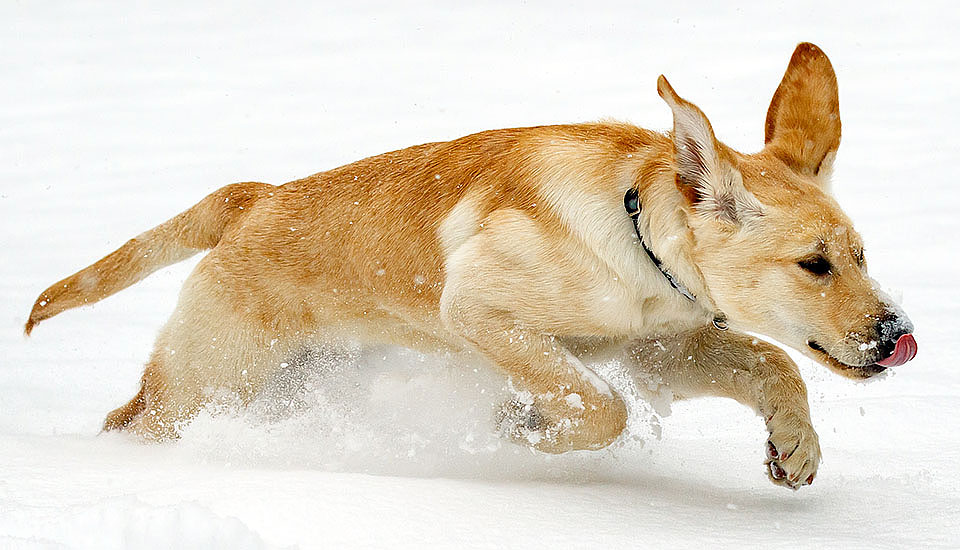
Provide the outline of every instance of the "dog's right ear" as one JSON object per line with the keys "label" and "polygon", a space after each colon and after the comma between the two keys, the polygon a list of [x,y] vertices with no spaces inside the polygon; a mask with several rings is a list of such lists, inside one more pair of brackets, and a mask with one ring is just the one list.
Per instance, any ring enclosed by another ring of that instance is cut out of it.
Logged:
{"label": "dog's right ear", "polygon": [[674,125],[673,137],[677,175],[677,186],[689,205],[702,216],[724,222],[738,225],[762,215],[762,207],[755,197],[744,187],[741,174],[731,161],[724,156],[722,147],[716,139],[711,125],[705,114],[695,105],[681,98],[662,74],[657,81],[658,93],[670,107],[673,113]]}
{"label": "dog's right ear", "polygon": [[831,63],[822,50],[811,43],[801,43],[796,48],[780,84],[773,97],[767,113],[765,129],[765,147],[799,174],[816,177],[825,186],[831,167],[832,161],[839,146],[841,134],[837,80]]}
{"label": "dog's right ear", "polygon": [[660,75],[657,82],[657,92],[671,109],[673,114],[674,128],[673,138],[680,189],[692,204],[699,201],[698,195],[709,186],[708,181],[716,176],[719,168],[718,145],[711,125],[705,114],[695,105],[680,97],[664,76]]}

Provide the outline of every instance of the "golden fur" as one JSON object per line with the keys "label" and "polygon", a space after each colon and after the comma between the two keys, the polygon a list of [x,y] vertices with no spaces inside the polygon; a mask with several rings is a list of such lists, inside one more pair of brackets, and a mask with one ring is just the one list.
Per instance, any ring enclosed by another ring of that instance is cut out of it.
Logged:
{"label": "golden fur", "polygon": [[[481,353],[534,398],[533,404],[505,406],[500,418],[509,433],[547,452],[604,448],[621,433],[627,416],[623,401],[581,361],[606,349],[626,350],[633,368],[656,376],[678,396],[723,395],[750,405],[768,420],[771,480],[793,488],[811,482],[820,460],[819,442],[810,422],[804,385],[793,362],[782,350],[744,335],[741,331],[758,331],[805,352],[842,374],[861,378],[877,373],[878,348],[863,349],[863,343],[879,337],[878,320],[903,315],[876,291],[863,266],[861,241],[827,189],[827,174],[841,138],[836,79],[828,59],[815,45],[799,45],[767,112],[765,149],[753,155],[740,154],[718,142],[705,115],[660,77],[657,90],[674,112],[674,131],[668,135],[610,122],[486,131],[448,142],[427,144],[379,155],[279,186],[246,182],[225,187],[173,219],[133,239],[97,263],[51,286],[39,296],[25,328],[28,334],[40,320],[115,293],[161,267],[211,248],[184,285],[176,310],[159,335],[136,398],[107,416],[104,429],[125,429],[150,439],[168,439],[204,405],[212,389],[227,389],[251,398],[297,350],[342,338],[369,343],[391,343],[423,350],[472,350]],[[639,191],[643,241],[697,299],[691,302],[671,287],[642,248],[622,202],[630,188]],[[829,261],[832,271],[815,276],[797,264],[811,254]],[[732,329],[722,332],[710,322],[723,313]]]}

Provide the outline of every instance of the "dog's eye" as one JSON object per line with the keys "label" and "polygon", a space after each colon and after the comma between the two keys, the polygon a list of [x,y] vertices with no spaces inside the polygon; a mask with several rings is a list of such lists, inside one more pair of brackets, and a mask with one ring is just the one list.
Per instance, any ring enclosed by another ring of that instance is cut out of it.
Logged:
{"label": "dog's eye", "polygon": [[855,259],[858,267],[863,267],[865,260],[864,253],[863,249],[857,249],[855,253]]}
{"label": "dog's eye", "polygon": [[832,268],[830,262],[824,257],[818,255],[802,259],[797,262],[799,266],[806,271],[818,276],[823,276],[829,274]]}

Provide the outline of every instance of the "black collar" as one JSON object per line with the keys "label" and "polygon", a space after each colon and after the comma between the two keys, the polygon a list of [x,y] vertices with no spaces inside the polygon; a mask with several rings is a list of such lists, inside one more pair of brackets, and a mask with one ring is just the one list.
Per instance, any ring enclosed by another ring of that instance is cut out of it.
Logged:
{"label": "black collar", "polygon": [[645,243],[640,230],[639,221],[639,217],[641,209],[638,190],[634,188],[630,188],[624,196],[624,205],[627,212],[632,220],[635,231],[640,244],[654,265],[666,279],[673,288],[690,301],[696,301],[696,297],[680,282],[678,278],[665,267],[662,262]]}
{"label": "black collar", "polygon": [[[680,280],[665,267],[662,262],[645,243],[639,227],[639,216],[641,212],[641,206],[639,200],[639,191],[635,188],[629,188],[624,197],[624,207],[631,219],[638,239],[641,246],[654,265],[660,272],[671,286],[687,299],[696,303],[696,297],[684,286]],[[714,326],[719,330],[724,331],[728,328],[727,317],[720,311],[714,313],[712,321]]]}

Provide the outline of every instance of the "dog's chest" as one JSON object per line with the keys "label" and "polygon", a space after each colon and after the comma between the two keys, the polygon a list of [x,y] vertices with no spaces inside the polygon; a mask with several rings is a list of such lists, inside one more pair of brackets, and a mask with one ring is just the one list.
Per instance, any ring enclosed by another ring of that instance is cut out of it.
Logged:
{"label": "dog's chest", "polygon": [[[650,262],[649,258],[639,258],[634,274],[607,274],[579,280],[582,299],[578,300],[577,317],[584,326],[591,327],[597,332],[620,336],[638,337],[669,328],[674,330],[703,322],[706,312],[695,302],[690,301],[669,285],[660,272],[652,265],[639,262]],[[605,271],[597,266],[590,266],[589,272],[599,274]]]}

